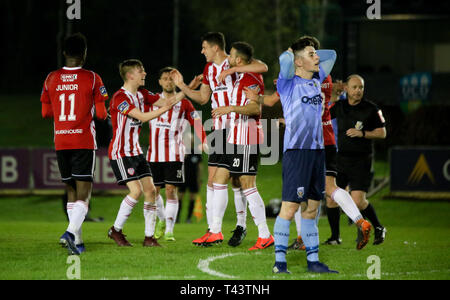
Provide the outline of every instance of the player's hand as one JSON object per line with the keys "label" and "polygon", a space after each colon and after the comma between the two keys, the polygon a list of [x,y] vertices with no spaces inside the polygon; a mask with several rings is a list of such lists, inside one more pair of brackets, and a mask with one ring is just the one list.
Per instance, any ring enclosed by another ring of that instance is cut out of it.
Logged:
{"label": "player's hand", "polygon": [[362,138],[363,136],[362,130],[359,130],[355,128],[351,128],[346,131],[346,135],[352,138],[353,138],[357,137]]}
{"label": "player's hand", "polygon": [[343,80],[338,80],[335,82],[333,82],[332,89],[331,101],[335,102],[344,91],[344,83],[341,81]]}
{"label": "player's hand", "polygon": [[231,106],[222,106],[217,108],[212,111],[212,117],[215,118],[219,117],[223,115],[225,115],[233,111]]}
{"label": "player's hand", "polygon": [[175,69],[170,72],[170,76],[177,87],[180,87],[184,82],[184,80],[182,74],[177,70]]}
{"label": "player's hand", "polygon": [[188,87],[193,90],[195,90],[201,85],[203,78],[203,74],[201,74],[196,76],[195,76],[189,84]]}
{"label": "player's hand", "polygon": [[226,83],[225,82],[225,78],[230,75],[234,73],[235,73],[235,71],[234,67],[223,71],[222,71],[218,78],[218,82]]}
{"label": "player's hand", "polygon": [[246,98],[252,101],[258,102],[259,95],[258,93],[259,91],[255,89],[251,89],[247,87],[245,87],[244,90],[244,92],[246,96]]}

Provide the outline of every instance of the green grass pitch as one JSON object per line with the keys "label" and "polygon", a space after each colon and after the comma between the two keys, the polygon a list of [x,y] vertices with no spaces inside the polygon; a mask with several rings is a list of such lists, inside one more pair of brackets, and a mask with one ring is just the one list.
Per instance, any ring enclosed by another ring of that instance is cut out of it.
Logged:
{"label": "green grass pitch", "polygon": [[[355,279],[367,279],[367,271],[373,265],[367,259],[374,254],[380,258],[380,277],[387,280],[406,279],[450,279],[450,218],[450,202],[404,201],[380,198],[388,192],[386,188],[370,199],[382,223],[388,229],[386,241],[381,245],[373,246],[371,241],[361,252],[355,249],[356,228],[347,226],[346,216],[341,215],[341,228],[342,246],[320,246],[319,258],[333,269],[339,270],[340,274],[315,275],[306,272],[306,260],[304,251],[289,251],[287,257],[288,265],[292,275],[274,276],[271,271],[274,261],[274,247],[254,252],[246,250],[256,242],[257,230],[248,212],[248,234],[242,245],[236,248],[229,247],[226,242],[231,236],[230,231],[235,227],[235,216],[233,199],[231,192],[223,226],[224,244],[206,248],[197,247],[191,244],[192,240],[202,235],[206,229],[205,218],[198,223],[185,224],[187,202],[184,203],[179,223],[175,227],[176,242],[161,241],[163,248],[142,248],[144,232],[142,201],[136,206],[123,230],[134,247],[130,248],[119,248],[107,236],[107,230],[113,224],[122,196],[93,196],[91,216],[103,216],[106,220],[101,223],[86,222],[83,226],[83,235],[87,251],[80,256],[80,279],[122,279],[217,280],[236,279],[240,280]],[[44,196],[0,197],[0,279],[67,279],[67,272],[71,265],[68,261],[67,251],[58,245],[58,239],[67,226],[60,198]],[[266,203],[273,198],[279,198],[281,193],[281,165],[261,166],[257,181],[259,190]],[[330,231],[326,218],[320,218],[319,231],[321,243],[329,237]],[[297,230],[292,222],[290,241],[294,239]],[[267,223],[273,232],[274,219],[270,218]],[[202,198],[206,194],[202,187]]]}

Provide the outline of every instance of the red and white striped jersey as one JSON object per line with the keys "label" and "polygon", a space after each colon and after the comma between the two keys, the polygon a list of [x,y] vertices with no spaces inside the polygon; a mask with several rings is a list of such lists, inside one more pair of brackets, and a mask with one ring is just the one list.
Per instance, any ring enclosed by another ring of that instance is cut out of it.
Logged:
{"label": "red and white striped jersey", "polygon": [[330,102],[332,91],[332,80],[329,74],[328,77],[322,82],[321,91],[322,96],[324,100],[324,111],[322,117],[323,132],[324,140],[324,146],[332,145],[336,145],[335,137],[331,120],[330,110]]}
{"label": "red and white striped jersey", "polygon": [[[211,104],[212,110],[218,107],[229,106],[231,96],[230,96],[237,74],[228,75],[225,79],[225,84],[222,82],[218,82],[218,78],[222,71],[230,69],[230,64],[228,58],[226,58],[221,65],[216,65],[215,63],[211,62],[206,65],[204,69],[203,75],[203,79],[202,83],[210,86],[212,92],[211,97]],[[230,119],[230,115],[224,115],[214,119],[213,128],[215,130],[225,129],[225,128],[229,127]]]}
{"label": "red and white striped jersey", "polygon": [[[247,145],[261,144],[264,137],[260,122],[260,116],[249,116],[232,112],[230,118],[232,119],[231,126],[227,139],[227,142],[232,144]],[[264,84],[262,75],[257,73],[243,73],[239,74],[232,91],[230,105],[235,106],[246,106],[250,101],[246,96],[244,89],[246,87],[253,89],[259,89],[259,93],[260,95],[264,94]]]}
{"label": "red and white striped jersey", "polygon": [[149,106],[158,100],[150,97],[151,93],[145,89],[141,89],[134,95],[123,87],[113,95],[110,104],[110,111],[113,130],[113,137],[109,146],[109,158],[115,160],[116,160],[122,157],[131,157],[143,154],[139,141],[139,136],[142,126],[142,122],[127,115],[134,107],[144,112],[144,105],[146,102]]}
{"label": "red and white striped jersey", "polygon": [[[186,128],[188,123],[194,127],[194,122],[197,121],[201,122],[199,114],[198,114],[190,101],[186,99],[182,99],[167,112],[149,122],[150,133],[149,134],[149,147],[146,158],[150,162],[175,162],[173,161],[183,162],[186,150],[182,137],[183,132]],[[153,111],[160,108],[149,104],[146,108],[146,111]],[[159,94],[158,98],[164,98],[163,94]]]}
{"label": "red and white striped jersey", "polygon": [[96,134],[93,118],[95,110],[95,105],[100,106],[108,99],[108,95],[101,79],[99,75],[94,72],[78,67],[72,68],[65,67],[50,73],[45,80],[40,100],[44,104],[51,105],[53,113],[54,123],[54,141],[56,150],[79,149],[97,149],[95,138]]}

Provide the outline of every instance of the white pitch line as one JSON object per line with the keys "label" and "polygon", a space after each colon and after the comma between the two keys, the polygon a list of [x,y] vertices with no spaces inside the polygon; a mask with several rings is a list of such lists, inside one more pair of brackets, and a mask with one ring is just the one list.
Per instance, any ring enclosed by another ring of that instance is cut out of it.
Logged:
{"label": "white pitch line", "polygon": [[206,259],[200,259],[198,264],[197,266],[201,271],[211,275],[224,278],[228,278],[232,279],[233,278],[238,278],[235,276],[229,275],[218,272],[209,268],[209,264],[214,261],[218,259],[221,259],[238,255],[246,254],[248,253],[229,253],[221,255],[210,257]]}

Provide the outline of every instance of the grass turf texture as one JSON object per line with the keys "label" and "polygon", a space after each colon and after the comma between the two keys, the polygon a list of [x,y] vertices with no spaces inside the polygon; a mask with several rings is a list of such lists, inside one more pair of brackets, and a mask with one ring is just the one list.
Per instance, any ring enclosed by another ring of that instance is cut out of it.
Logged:
{"label": "grass turf texture", "polygon": [[[233,197],[230,191],[228,208],[224,218],[223,231],[225,239],[223,244],[207,248],[197,247],[191,244],[192,240],[202,235],[206,231],[205,218],[199,223],[185,224],[187,202],[185,201],[181,215],[181,222],[175,225],[176,242],[167,242],[161,239],[162,248],[142,248],[144,233],[142,201],[137,205],[125,226],[124,231],[134,248],[119,248],[107,236],[107,230],[113,224],[122,196],[93,196],[91,216],[103,216],[106,220],[102,223],[87,222],[83,226],[83,236],[87,251],[81,255],[81,279],[178,279],[201,280],[240,279],[244,280],[347,279],[367,279],[366,273],[371,264],[367,263],[367,258],[373,254],[381,258],[381,279],[450,279],[450,258],[449,251],[450,221],[448,217],[450,212],[450,202],[404,201],[380,198],[389,192],[386,188],[370,200],[375,207],[382,223],[388,230],[386,241],[382,245],[372,246],[373,234],[369,244],[361,252],[355,249],[356,228],[347,226],[346,216],[341,214],[341,230],[342,246],[320,246],[319,258],[333,269],[339,270],[340,274],[311,274],[306,272],[305,251],[289,251],[287,257],[288,265],[291,275],[274,275],[271,271],[274,261],[274,247],[254,252],[246,250],[256,242],[257,230],[248,212],[248,234],[242,245],[234,249],[226,244],[235,226],[235,217]],[[66,273],[71,264],[67,263],[67,251],[56,243],[68,225],[63,214],[60,197],[31,196],[27,197],[0,197],[0,279],[66,279]],[[257,181],[259,190],[266,203],[273,198],[279,198],[281,193],[281,164],[273,166],[261,166]],[[331,233],[325,216],[319,223],[320,242],[326,240]],[[199,261],[210,259],[209,270],[233,277],[222,277],[205,273],[198,268]],[[292,222],[290,242],[294,239],[297,232]],[[273,231],[274,219],[268,219],[269,229]],[[384,164],[377,164],[377,168],[383,172]],[[202,197],[206,193],[202,187]]]}

